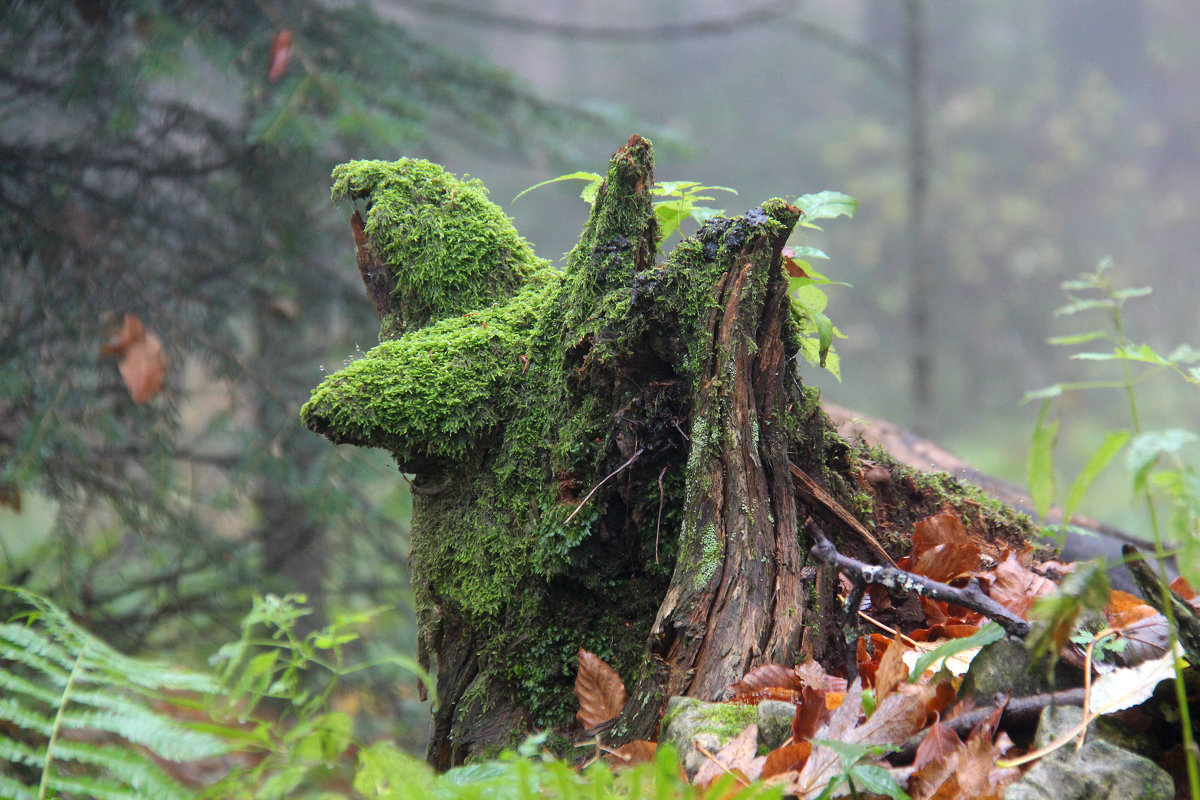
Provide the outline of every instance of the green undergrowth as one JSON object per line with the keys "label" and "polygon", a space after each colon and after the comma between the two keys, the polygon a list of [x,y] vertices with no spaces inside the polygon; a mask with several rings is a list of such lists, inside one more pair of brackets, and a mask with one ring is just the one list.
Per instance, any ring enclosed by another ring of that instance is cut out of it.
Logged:
{"label": "green undergrowth", "polygon": [[259,597],[242,624],[242,636],[219,649],[212,671],[189,671],[125,656],[80,628],[51,602],[24,590],[4,589],[0,601],[8,618],[0,624],[0,717],[7,728],[0,742],[0,794],[15,800],[142,800],[352,800],[460,800],[552,798],[559,800],[683,800],[779,798],[781,790],[757,785],[739,789],[729,777],[702,791],[686,783],[672,747],[661,747],[653,762],[615,771],[601,760],[582,768],[550,754],[548,733],[530,737],[492,758],[437,774],[427,764],[386,741],[360,742],[349,715],[331,708],[332,693],[350,673],[392,662],[419,672],[406,658],[354,664],[346,659],[347,651],[376,611],[344,616],[325,628],[301,637],[295,623],[308,613],[299,596]]}

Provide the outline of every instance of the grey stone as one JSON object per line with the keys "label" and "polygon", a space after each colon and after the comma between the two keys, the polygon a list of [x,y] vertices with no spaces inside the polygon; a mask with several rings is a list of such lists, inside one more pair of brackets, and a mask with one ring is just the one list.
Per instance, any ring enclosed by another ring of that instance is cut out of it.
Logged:
{"label": "grey stone", "polygon": [[985,647],[973,658],[959,696],[970,696],[978,705],[990,705],[996,693],[1005,693],[1015,697],[1021,697],[1044,692],[1049,689],[1048,679],[1044,672],[1033,667],[1029,653],[1022,642],[1006,638]]}
{"label": "grey stone", "polygon": [[[1090,726],[1085,745],[1076,752],[1074,744],[1068,744],[1043,758],[1005,792],[1005,800],[1171,800],[1174,796],[1174,783],[1170,776],[1150,760],[1103,740],[1103,732]],[[1068,706],[1044,708],[1034,744],[1035,748],[1043,747],[1073,730],[1083,718],[1081,709]]]}
{"label": "grey stone", "polygon": [[672,744],[676,749],[690,779],[707,759],[697,748],[697,744],[714,754],[757,719],[757,709],[751,705],[706,702],[697,699],[677,696],[670,699],[661,725],[659,742]]}
{"label": "grey stone", "polygon": [[774,700],[766,700],[759,703],[757,707],[757,714],[759,753],[764,748],[769,751],[780,747],[792,734],[792,725],[796,715],[796,706],[790,702]]}

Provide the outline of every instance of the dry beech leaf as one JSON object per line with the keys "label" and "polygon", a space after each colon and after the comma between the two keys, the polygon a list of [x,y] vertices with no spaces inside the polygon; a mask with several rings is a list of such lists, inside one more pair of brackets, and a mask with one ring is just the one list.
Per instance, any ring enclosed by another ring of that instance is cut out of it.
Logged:
{"label": "dry beech leaf", "polygon": [[968,576],[978,568],[980,563],[980,550],[973,542],[965,541],[939,544],[921,554],[911,571],[939,582],[949,582],[955,579]]}
{"label": "dry beech leaf", "polygon": [[756,757],[758,728],[756,724],[751,724],[717,753],[707,759],[700,767],[693,781],[694,785],[704,788],[714,780],[729,772],[739,771],[747,782],[759,779],[766,757]]}
{"label": "dry beech leaf", "polygon": [[966,543],[970,541],[958,516],[950,513],[941,513],[919,521],[915,524],[912,539],[912,556],[917,559],[922,553],[939,545],[951,543]]}
{"label": "dry beech leaf", "polygon": [[1179,576],[1172,580],[1168,587],[1179,594],[1182,599],[1192,605],[1197,605],[1197,599],[1200,595],[1191,587],[1183,576]]}
{"label": "dry beech leaf", "polygon": [[1052,592],[1058,586],[1054,582],[1036,574],[1020,564],[1015,555],[1010,552],[1007,558],[995,568],[993,581],[987,591],[991,598],[1026,620],[1028,610],[1037,599]]}
{"label": "dry beech leaf", "polygon": [[594,727],[617,717],[624,706],[627,699],[626,689],[617,672],[596,655],[580,647],[578,658],[578,670],[574,688],[574,692],[581,706],[576,716],[579,722],[584,729]]}
{"label": "dry beech leaf", "polygon": [[788,772],[799,771],[811,753],[812,747],[811,742],[806,741],[799,743],[787,745],[776,749],[767,754],[760,778],[764,780]]}
{"label": "dry beech leaf", "polygon": [[799,743],[813,737],[830,716],[832,710],[828,705],[826,700],[828,693],[823,690],[805,686],[801,691],[802,699],[796,710],[796,715],[793,721],[793,741]]}
{"label": "dry beech leaf", "polygon": [[880,661],[875,678],[876,698],[880,702],[893,692],[899,684],[908,679],[909,669],[902,658],[906,650],[898,633],[887,648]]}
{"label": "dry beech leaf", "polygon": [[286,29],[282,29],[275,34],[272,41],[268,77],[269,81],[273,83],[282,78],[287,71],[290,61],[293,39],[292,33]]}
{"label": "dry beech leaf", "polygon": [[1143,703],[1150,697],[1158,683],[1173,676],[1175,659],[1170,653],[1159,658],[1146,661],[1134,667],[1117,669],[1099,676],[1092,685],[1089,697],[1089,710],[1095,714],[1108,714]]}
{"label": "dry beech leaf", "polygon": [[934,762],[943,761],[956,751],[962,748],[963,744],[959,737],[950,727],[943,724],[939,720],[929,727],[925,735],[918,746],[913,763],[913,768],[918,771],[927,764]]}
{"label": "dry beech leaf", "polygon": [[[859,725],[862,696],[862,689],[856,684],[815,737],[829,740],[870,745],[905,741],[912,734],[924,727],[926,716],[924,704],[920,696],[903,692],[893,693],[879,703],[871,717]],[[841,770],[841,760],[837,753],[825,747],[815,746],[804,767],[796,778],[787,785],[785,792],[806,797],[815,797]]]}
{"label": "dry beech leaf", "polygon": [[755,705],[768,700],[788,702],[795,704],[800,702],[801,696],[800,692],[794,689],[786,689],[774,687],[736,694],[730,698],[727,702],[736,704]]}
{"label": "dry beech leaf", "polygon": [[140,318],[131,313],[126,313],[121,329],[102,346],[100,355],[120,357],[119,370],[132,399],[137,404],[145,403],[160,391],[164,383],[167,369],[167,361],[164,349],[158,337],[146,329]]}
{"label": "dry beech leaf", "polygon": [[831,692],[844,692],[846,688],[846,679],[828,675],[822,666],[812,659],[794,668],[794,672],[803,684],[815,689],[821,689]]}
{"label": "dry beech leaf", "polygon": [[655,760],[657,749],[657,743],[645,740],[634,740],[618,748],[606,752],[605,758],[611,765],[619,767],[628,767],[643,763],[649,763]]}
{"label": "dry beech leaf", "polygon": [[751,693],[766,689],[778,688],[790,690],[799,690],[802,685],[801,679],[797,674],[796,670],[777,664],[767,664],[751,670],[739,681],[729,687],[728,691],[736,695]]}

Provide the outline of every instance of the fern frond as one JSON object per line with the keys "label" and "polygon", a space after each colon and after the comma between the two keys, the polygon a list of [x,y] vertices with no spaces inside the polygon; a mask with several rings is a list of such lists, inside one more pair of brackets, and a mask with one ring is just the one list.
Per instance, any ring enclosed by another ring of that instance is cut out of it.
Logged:
{"label": "fern frond", "polygon": [[0,768],[0,797],[40,799],[47,797],[122,800],[157,798],[185,800],[193,793],[173,779],[149,754],[168,761],[188,761],[212,757],[231,750],[230,739],[221,737],[219,725],[209,725],[207,731],[195,731],[153,706],[169,692],[212,692],[218,687],[212,676],[179,671],[165,664],[132,658],[118,652],[83,629],[49,601],[22,589],[0,587],[0,591],[14,595],[26,610],[23,625],[11,621],[0,625],[0,720],[9,724],[12,733],[0,739],[0,761],[11,766]]}

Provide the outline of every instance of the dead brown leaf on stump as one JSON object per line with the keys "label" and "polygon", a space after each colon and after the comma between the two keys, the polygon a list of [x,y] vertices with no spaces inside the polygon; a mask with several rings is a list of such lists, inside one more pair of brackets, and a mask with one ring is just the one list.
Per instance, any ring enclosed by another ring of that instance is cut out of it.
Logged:
{"label": "dead brown leaf on stump", "polygon": [[619,715],[627,699],[626,689],[617,672],[595,654],[580,648],[578,656],[578,670],[574,688],[574,692],[581,705],[576,717],[583,728],[591,728],[615,718]]}

